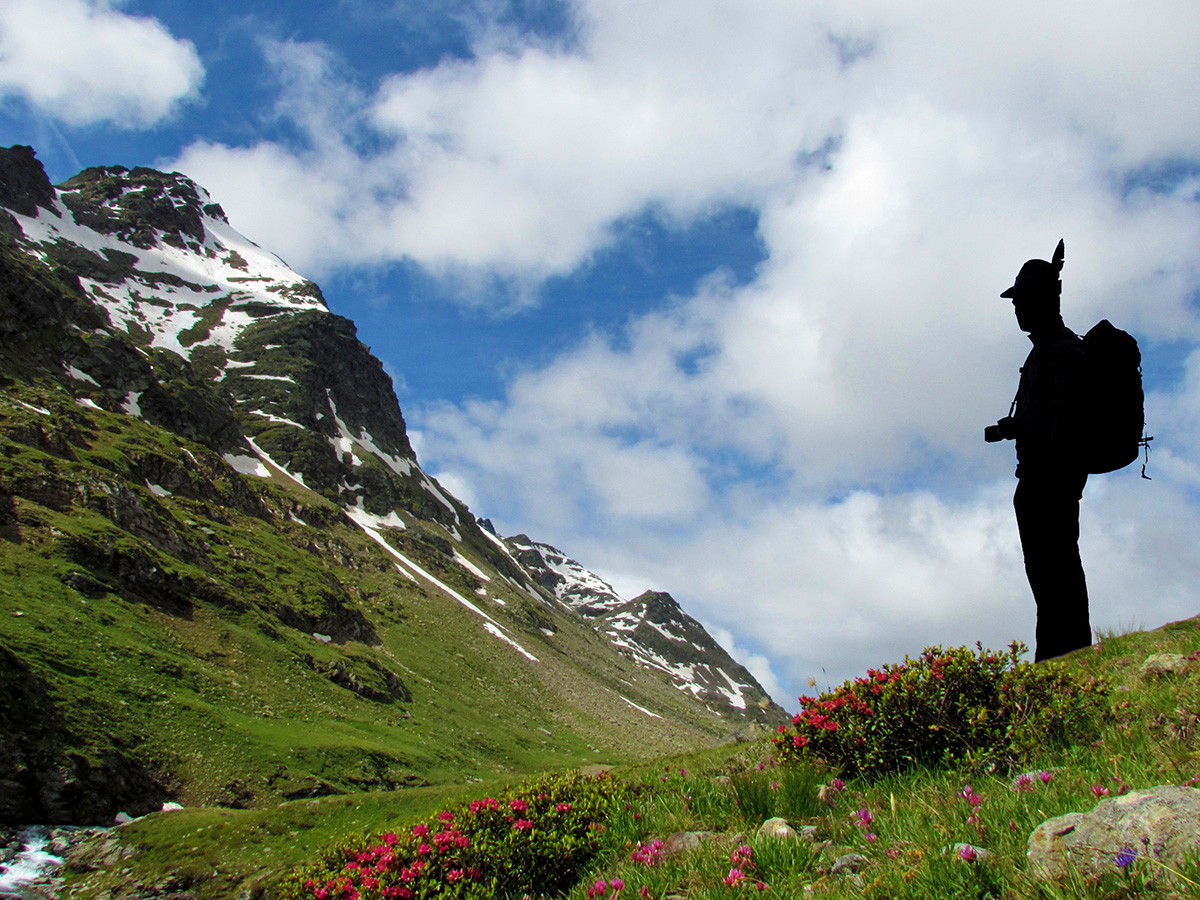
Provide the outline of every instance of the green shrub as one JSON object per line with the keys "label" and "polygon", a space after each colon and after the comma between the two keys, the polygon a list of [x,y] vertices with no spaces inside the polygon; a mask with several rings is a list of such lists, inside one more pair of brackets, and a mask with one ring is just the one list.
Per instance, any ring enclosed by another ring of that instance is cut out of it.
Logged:
{"label": "green shrub", "polygon": [[875,670],[818,697],[801,697],[802,711],[794,717],[791,731],[784,725],[773,741],[785,761],[806,757],[820,758],[847,774],[880,775],[912,767],[971,759],[1005,768],[1027,760],[1034,752],[1065,745],[1093,734],[1107,708],[1108,685],[1101,679],[1072,673],[1062,662],[1022,663],[1018,658],[1027,648],[1015,641],[1006,653],[962,648],[928,647],[919,658]]}
{"label": "green shrub", "polygon": [[535,891],[554,895],[574,885],[598,849],[600,832],[626,790],[624,785],[612,776],[591,777],[574,774],[540,776],[497,796],[449,805],[430,820],[380,835],[351,837],[323,853],[317,865],[288,877],[281,886],[281,900],[380,900],[441,897],[472,898],[517,896]]}

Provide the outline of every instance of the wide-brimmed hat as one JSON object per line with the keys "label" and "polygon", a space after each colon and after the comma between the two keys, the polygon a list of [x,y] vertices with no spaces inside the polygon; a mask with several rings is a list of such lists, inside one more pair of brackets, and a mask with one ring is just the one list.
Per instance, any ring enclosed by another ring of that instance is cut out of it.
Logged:
{"label": "wide-brimmed hat", "polygon": [[1061,290],[1060,273],[1063,267],[1065,256],[1064,241],[1060,239],[1051,262],[1041,259],[1031,259],[1023,264],[1012,286],[1000,294],[1003,298],[1011,298],[1023,293],[1044,292],[1048,289],[1056,291]]}

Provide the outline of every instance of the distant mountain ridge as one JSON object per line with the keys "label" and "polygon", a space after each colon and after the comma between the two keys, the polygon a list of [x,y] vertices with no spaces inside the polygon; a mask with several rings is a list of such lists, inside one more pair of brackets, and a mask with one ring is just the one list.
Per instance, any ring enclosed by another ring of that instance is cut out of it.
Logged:
{"label": "distant mountain ridge", "polygon": [[[236,231],[208,193],[182,175],[116,166],[88,169],[54,189],[30,148],[14,147],[0,154],[0,402],[0,691],[13,716],[1,729],[0,820],[100,821],[119,803],[134,813],[166,798],[243,805],[296,796],[469,777],[474,771],[548,765],[605,753],[637,755],[702,744],[750,724],[773,725],[786,719],[756,681],[665,593],[624,600],[599,578],[551,548],[522,536],[502,541],[420,467],[388,377],[346,319],[330,313],[319,288]],[[313,730],[313,710],[337,727]]]}
{"label": "distant mountain ridge", "polygon": [[662,672],[671,682],[719,713],[731,708],[742,710],[769,709],[772,702],[751,674],[722,648],[695,619],[685,612],[669,593],[648,591],[631,600],[622,599],[610,585],[554,547],[533,541],[524,534],[505,539],[517,559],[541,586],[549,590],[605,634],[618,649],[646,667]]}

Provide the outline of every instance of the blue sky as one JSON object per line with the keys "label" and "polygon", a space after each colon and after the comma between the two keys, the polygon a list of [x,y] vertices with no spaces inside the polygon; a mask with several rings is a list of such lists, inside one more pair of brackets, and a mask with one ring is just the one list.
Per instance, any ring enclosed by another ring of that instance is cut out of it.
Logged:
{"label": "blue sky", "polygon": [[1028,344],[999,295],[1026,258],[1045,257],[1065,237],[1064,317],[1080,333],[1104,316],[1136,334],[1144,351],[1153,482],[1130,470],[1088,482],[1081,542],[1096,628],[1152,627],[1200,612],[1200,114],[1185,88],[1200,78],[1200,9],[1185,1],[993,4],[726,0],[459,2],[360,0],[305,4],[113,0],[8,0],[0,9],[0,116],[5,144],[32,143],[54,181],[92,164],[152,165],[184,172],[212,191],[238,229],[322,285],[332,310],[351,318],[392,374],[423,465],[501,530],[553,543],[628,593],[668,589],[790,708],[796,695],[936,644],[1032,642],[1033,614],[1011,513],[1012,445],[984,445],[981,428],[1006,412]]}

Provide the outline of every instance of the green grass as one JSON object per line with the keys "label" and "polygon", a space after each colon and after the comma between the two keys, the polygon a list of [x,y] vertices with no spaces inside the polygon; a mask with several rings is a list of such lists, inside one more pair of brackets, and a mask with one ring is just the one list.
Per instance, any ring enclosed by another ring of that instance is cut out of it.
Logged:
{"label": "green grass", "polygon": [[[1075,654],[1069,664],[1113,679],[1116,716],[1097,742],[1030,761],[1029,771],[1050,771],[1049,785],[1036,778],[1028,790],[1015,791],[1012,778],[966,768],[922,768],[885,778],[851,780],[829,806],[815,801],[814,781],[829,781],[835,773],[804,766],[758,768],[771,745],[745,751],[717,766],[676,760],[664,767],[653,794],[640,803],[641,817],[627,831],[613,835],[607,859],[585,875],[571,897],[584,898],[597,880],[624,882],[623,896],[633,897],[645,886],[653,898],[685,893],[689,900],[725,899],[738,893],[725,883],[734,849],[749,843],[755,864],[742,888],[755,895],[754,882],[764,883],[763,897],[805,896],[898,898],[959,897],[1027,898],[1200,897],[1200,865],[1185,867],[1173,891],[1150,878],[1158,864],[1143,859],[1092,884],[1076,879],[1059,886],[1032,881],[1025,866],[1028,836],[1043,821],[1068,811],[1088,811],[1097,803],[1096,788],[1116,793],[1168,783],[1185,783],[1200,776],[1200,738],[1193,724],[1200,711],[1200,663],[1190,674],[1146,681],[1137,677],[1137,666],[1152,652],[1188,654],[1200,649],[1200,621],[1188,620],[1152,632],[1105,636],[1098,648]],[[662,838],[680,830],[716,831],[719,835],[707,849],[652,868],[629,861],[627,844]],[[815,826],[816,844],[756,837],[758,826],[770,815],[783,815],[795,826]],[[858,876],[831,873],[834,862],[848,852],[862,854],[869,862]],[[971,808],[961,794],[967,784],[984,799],[980,824],[967,823]],[[960,842],[987,849],[988,858],[966,862],[952,848]],[[863,809],[873,816],[869,828],[856,824]]]}
{"label": "green grass", "polygon": [[315,857],[322,848],[340,841],[348,834],[383,831],[391,823],[427,817],[450,802],[486,789],[497,790],[512,779],[469,785],[446,785],[295,801],[267,809],[239,810],[220,808],[193,808],[156,814],[133,822],[120,830],[121,845],[132,849],[131,857],[112,868],[74,879],[73,896],[84,898],[119,896],[134,883],[192,890],[199,898],[230,898],[244,891],[258,892]]}
{"label": "green grass", "polygon": [[[1096,789],[1120,792],[1200,777],[1200,739],[1188,724],[1200,709],[1200,666],[1186,675],[1149,680],[1138,677],[1138,666],[1151,652],[1190,654],[1200,648],[1200,623],[1190,619],[1152,632],[1105,636],[1098,648],[1074,654],[1067,665],[1112,678],[1115,714],[1094,744],[1070,747],[1029,761],[1028,772],[1049,771],[1048,784],[1035,777],[1026,790],[1015,790],[1013,777],[971,768],[921,768],[883,778],[850,780],[825,803],[817,799],[817,787],[837,775],[812,764],[777,765],[769,742],[719,748],[619,766],[614,773],[629,786],[629,805],[605,822],[600,853],[566,896],[585,900],[598,881],[623,881],[622,897],[686,897],[690,900],[722,900],[733,896],[862,898],[1018,898],[1110,900],[1140,897],[1200,897],[1200,863],[1184,864],[1174,888],[1164,886],[1154,860],[1140,860],[1093,883],[1072,877],[1062,884],[1037,883],[1026,870],[1028,836],[1043,820],[1071,811],[1088,811],[1097,803]],[[244,813],[210,810],[156,815],[129,827],[142,852],[128,874],[152,880],[180,866],[223,866],[219,890],[259,883],[268,897],[281,876],[348,832],[398,830],[454,798],[483,798],[498,789],[491,783],[462,787],[453,794],[429,791],[347,797]],[[711,836],[696,851],[650,865],[630,859],[632,849],[681,831],[707,831]],[[763,820],[782,815],[797,829],[810,826],[812,841],[757,837]],[[726,883],[742,846],[749,846],[753,866],[741,865],[746,877],[733,887]],[[860,854],[867,862],[858,874],[834,873],[834,862],[848,854]],[[962,795],[967,784],[983,799],[977,823],[968,822],[972,807]],[[963,843],[986,850],[987,857],[966,862],[954,848]],[[209,877],[193,886],[200,896],[221,896]],[[216,847],[237,848],[227,863],[215,861]]]}

